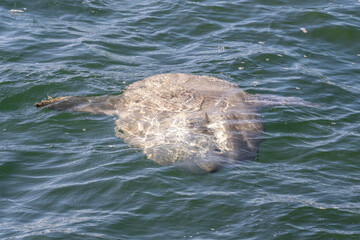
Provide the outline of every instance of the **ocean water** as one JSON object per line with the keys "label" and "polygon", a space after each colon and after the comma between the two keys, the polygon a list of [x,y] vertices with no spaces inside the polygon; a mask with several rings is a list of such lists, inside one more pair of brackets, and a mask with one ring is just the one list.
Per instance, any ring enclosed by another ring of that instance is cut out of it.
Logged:
{"label": "ocean water", "polygon": [[[92,0],[0,0],[0,239],[360,239],[360,2],[356,0],[315,0],[311,1],[259,0],[138,1]],[[250,93],[298,97],[318,105],[318,108],[286,106],[266,108],[261,111],[265,124],[265,132],[255,160],[241,163],[213,174],[196,174],[184,171],[172,166],[160,166],[145,157],[141,150],[131,147],[115,136],[113,117],[35,109],[34,103],[51,96],[120,94],[130,84],[155,74],[179,72],[213,76],[233,82]]]}

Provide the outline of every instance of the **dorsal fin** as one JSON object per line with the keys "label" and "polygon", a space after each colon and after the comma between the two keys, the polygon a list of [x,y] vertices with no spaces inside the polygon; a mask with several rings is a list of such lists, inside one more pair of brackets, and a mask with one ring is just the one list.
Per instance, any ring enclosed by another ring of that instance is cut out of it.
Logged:
{"label": "dorsal fin", "polygon": [[64,111],[72,111],[85,112],[97,114],[115,115],[117,110],[121,108],[122,104],[120,95],[116,96],[104,96],[100,96],[88,97],[77,96],[63,97],[52,98],[48,100],[44,100],[39,103],[36,103],[35,107],[46,107],[52,109]]}

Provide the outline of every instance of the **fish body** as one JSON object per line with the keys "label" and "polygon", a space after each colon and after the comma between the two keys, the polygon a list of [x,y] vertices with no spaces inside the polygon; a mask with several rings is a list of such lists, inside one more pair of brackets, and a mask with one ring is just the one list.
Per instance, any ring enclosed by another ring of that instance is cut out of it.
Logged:
{"label": "fish body", "polygon": [[214,172],[224,166],[240,161],[251,160],[256,157],[256,152],[261,141],[261,134],[265,128],[258,110],[264,106],[285,105],[308,105],[305,101],[298,98],[288,98],[269,95],[253,95],[247,93],[234,84],[215,77],[186,74],[171,74],[156,75],[129,85],[124,93],[119,95],[88,97],[61,97],[43,101],[37,104],[38,107],[46,107],[58,110],[69,110],[116,116],[116,135],[129,144],[141,148],[148,158],[162,165],[175,164],[195,172]]}

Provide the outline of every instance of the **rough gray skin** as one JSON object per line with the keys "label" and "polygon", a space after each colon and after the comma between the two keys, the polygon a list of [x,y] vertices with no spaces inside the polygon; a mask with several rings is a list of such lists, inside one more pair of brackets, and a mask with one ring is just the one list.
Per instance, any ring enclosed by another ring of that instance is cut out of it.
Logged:
{"label": "rough gray skin", "polygon": [[263,106],[284,105],[308,105],[308,103],[298,98],[290,98],[268,95],[249,95],[234,84],[214,77],[185,74],[159,74],[129,85],[123,94],[115,96],[81,97],[60,97],[36,103],[37,107],[47,106],[49,108],[59,110],[69,110],[117,116],[116,125],[116,135],[125,140],[128,144],[141,148],[148,158],[162,165],[175,164],[195,172],[215,172],[221,167],[238,161],[251,160],[256,157],[256,151],[261,141],[260,135],[263,130],[263,123],[257,111]]}

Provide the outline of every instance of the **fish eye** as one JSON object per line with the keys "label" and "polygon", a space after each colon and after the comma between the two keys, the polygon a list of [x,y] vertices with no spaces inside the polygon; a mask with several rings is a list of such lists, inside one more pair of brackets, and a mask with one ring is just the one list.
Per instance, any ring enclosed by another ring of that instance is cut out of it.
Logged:
{"label": "fish eye", "polygon": [[220,152],[222,151],[218,148],[214,148],[214,151],[219,152]]}

